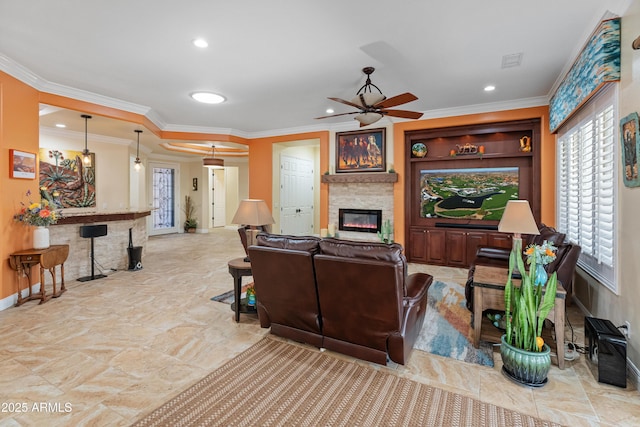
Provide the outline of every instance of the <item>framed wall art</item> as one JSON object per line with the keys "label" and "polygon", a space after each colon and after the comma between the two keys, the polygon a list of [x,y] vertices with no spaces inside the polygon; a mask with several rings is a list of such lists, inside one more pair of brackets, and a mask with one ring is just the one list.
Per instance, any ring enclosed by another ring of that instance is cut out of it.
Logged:
{"label": "framed wall art", "polygon": [[640,186],[640,180],[638,174],[638,158],[640,149],[639,144],[640,126],[638,114],[634,112],[621,119],[620,124],[620,132],[622,147],[622,152],[623,180],[626,187],[636,187]]}
{"label": "framed wall art", "polygon": [[10,178],[35,179],[36,175],[36,155],[37,154],[18,150],[10,149],[10,154],[9,158],[10,162]]}
{"label": "framed wall art", "polygon": [[39,152],[40,158],[39,184],[41,192],[45,192],[50,197],[54,197],[57,203],[64,208],[96,208],[96,195],[95,168],[96,162],[95,153],[89,153],[90,162],[84,163],[82,151],[71,150],[53,149],[41,147]]}
{"label": "framed wall art", "polygon": [[336,173],[355,172],[368,172],[385,171],[386,159],[386,128],[380,128],[378,129],[362,130],[336,133],[336,145],[335,149],[336,155]]}

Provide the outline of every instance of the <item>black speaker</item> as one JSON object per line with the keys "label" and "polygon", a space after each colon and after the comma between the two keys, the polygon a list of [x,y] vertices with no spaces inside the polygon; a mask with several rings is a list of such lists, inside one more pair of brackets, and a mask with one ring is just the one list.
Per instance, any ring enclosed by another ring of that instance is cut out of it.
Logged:
{"label": "black speaker", "polygon": [[80,226],[80,237],[85,238],[92,238],[99,237],[107,235],[107,227],[106,223],[101,225]]}
{"label": "black speaker", "polygon": [[585,317],[585,344],[588,345],[588,363],[591,371],[597,381],[624,388],[626,388],[626,338],[609,320],[599,319],[591,317]]}

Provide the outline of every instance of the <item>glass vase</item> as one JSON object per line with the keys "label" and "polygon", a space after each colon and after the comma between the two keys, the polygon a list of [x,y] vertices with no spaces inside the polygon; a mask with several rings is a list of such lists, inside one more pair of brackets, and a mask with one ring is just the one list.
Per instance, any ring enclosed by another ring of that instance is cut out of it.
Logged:
{"label": "glass vase", "polygon": [[37,226],[33,231],[33,249],[44,249],[50,247],[50,242],[49,229],[44,226]]}
{"label": "glass vase", "polygon": [[536,266],[535,279],[535,285],[538,286],[544,286],[546,283],[548,279],[548,275],[545,269],[543,264],[537,264]]}

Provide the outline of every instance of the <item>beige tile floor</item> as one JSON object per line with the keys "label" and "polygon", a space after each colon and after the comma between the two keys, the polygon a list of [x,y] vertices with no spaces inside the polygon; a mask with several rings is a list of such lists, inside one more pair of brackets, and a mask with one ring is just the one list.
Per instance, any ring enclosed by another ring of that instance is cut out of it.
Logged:
{"label": "beige tile floor", "polygon": [[[103,279],[84,283],[68,280],[66,294],[42,305],[32,302],[0,312],[0,426],[113,426],[128,425],[169,399],[262,338],[269,331],[260,328],[256,316],[243,315],[237,324],[228,305],[211,301],[211,297],[232,289],[232,277],[228,274],[227,260],[243,255],[237,232],[217,228],[209,234],[186,234],[152,237],[147,244],[143,271],[116,271]],[[374,366],[378,369],[390,369],[402,376],[546,419],[573,426],[592,425],[640,425],[640,394],[634,389],[622,389],[597,383],[589,371],[583,355],[562,371],[553,366],[546,387],[531,389],[513,384],[503,377],[498,353],[496,367],[488,368],[414,351],[406,365]],[[410,271],[426,271],[439,280],[465,281],[466,270],[411,264]],[[581,340],[583,316],[574,309],[570,317]]]}

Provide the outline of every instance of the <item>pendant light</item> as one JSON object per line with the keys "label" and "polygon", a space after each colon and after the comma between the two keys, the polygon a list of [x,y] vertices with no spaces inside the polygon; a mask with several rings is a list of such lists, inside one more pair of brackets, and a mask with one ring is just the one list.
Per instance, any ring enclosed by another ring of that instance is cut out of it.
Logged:
{"label": "pendant light", "polygon": [[203,166],[208,168],[215,169],[223,169],[224,167],[224,160],[220,158],[215,158],[215,147],[213,144],[212,147],[211,157],[205,157],[203,160]]}
{"label": "pendant light", "polygon": [[83,155],[83,162],[86,166],[90,166],[91,164],[91,158],[90,153],[88,149],[87,142],[87,127],[88,119],[92,119],[92,116],[84,114],[80,116],[85,119],[85,147],[82,153]]}
{"label": "pendant light", "polygon": [[140,134],[144,131],[137,129],[135,131],[137,134],[137,143],[136,158],[134,162],[134,169],[138,172],[140,171],[141,167],[141,161],[139,157],[139,152]]}

